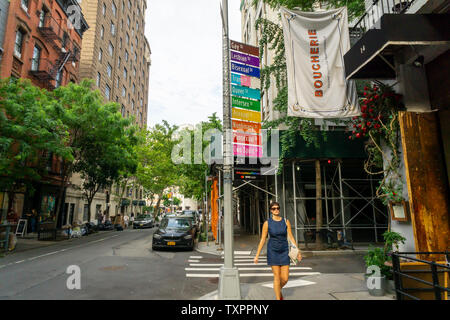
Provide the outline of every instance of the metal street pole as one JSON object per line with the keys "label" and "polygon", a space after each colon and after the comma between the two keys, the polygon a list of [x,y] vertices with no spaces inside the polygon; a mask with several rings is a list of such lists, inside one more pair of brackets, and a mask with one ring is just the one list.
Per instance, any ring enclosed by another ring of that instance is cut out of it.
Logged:
{"label": "metal street pole", "polygon": [[241,295],[238,270],[233,264],[233,232],[232,199],[232,181],[233,161],[234,161],[232,144],[231,101],[231,97],[230,93],[231,89],[230,78],[230,62],[228,14],[228,0],[222,0],[222,7],[223,37],[223,128],[224,135],[223,144],[223,154],[224,158],[223,173],[224,215],[224,266],[220,268],[219,287],[219,299],[224,300],[241,300]]}

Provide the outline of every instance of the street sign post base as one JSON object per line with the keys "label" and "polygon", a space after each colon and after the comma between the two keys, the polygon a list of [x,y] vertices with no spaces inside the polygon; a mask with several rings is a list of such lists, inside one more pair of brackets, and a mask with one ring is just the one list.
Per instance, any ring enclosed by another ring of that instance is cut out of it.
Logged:
{"label": "street sign post base", "polygon": [[239,273],[237,268],[229,268],[221,267],[220,271],[219,284],[219,300],[241,300],[241,294],[239,278]]}

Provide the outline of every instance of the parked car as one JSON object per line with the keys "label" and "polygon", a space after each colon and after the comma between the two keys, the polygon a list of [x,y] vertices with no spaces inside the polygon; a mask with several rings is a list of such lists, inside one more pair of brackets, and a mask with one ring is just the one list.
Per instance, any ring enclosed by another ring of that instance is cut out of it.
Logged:
{"label": "parked car", "polygon": [[154,226],[154,220],[152,216],[150,215],[138,215],[134,221],[133,224],[133,229],[142,228],[153,228]]}
{"label": "parked car", "polygon": [[179,217],[181,217],[186,218],[190,220],[195,230],[194,236],[195,235],[196,237],[196,235],[199,230],[199,224],[197,219],[194,213],[185,213]]}
{"label": "parked car", "polygon": [[187,248],[193,251],[194,247],[195,231],[196,231],[191,219],[186,217],[166,217],[162,219],[159,227],[153,235],[152,249],[163,248]]}

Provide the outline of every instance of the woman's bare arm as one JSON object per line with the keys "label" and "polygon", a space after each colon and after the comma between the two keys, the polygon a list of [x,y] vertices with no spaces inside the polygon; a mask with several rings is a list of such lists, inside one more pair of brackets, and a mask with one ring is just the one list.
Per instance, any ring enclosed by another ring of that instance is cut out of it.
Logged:
{"label": "woman's bare arm", "polygon": [[253,262],[258,263],[258,259],[261,251],[265,243],[268,233],[268,221],[264,222],[262,229],[262,233],[261,238],[256,255]]}

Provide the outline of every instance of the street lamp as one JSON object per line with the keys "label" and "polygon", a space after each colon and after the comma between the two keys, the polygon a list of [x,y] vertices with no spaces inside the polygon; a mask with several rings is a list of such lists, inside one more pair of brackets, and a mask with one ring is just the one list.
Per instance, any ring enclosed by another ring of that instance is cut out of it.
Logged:
{"label": "street lamp", "polygon": [[224,217],[224,266],[220,268],[219,285],[219,299],[224,300],[240,300],[241,296],[238,270],[233,264],[233,228],[232,205],[232,181],[233,161],[234,161],[232,144],[231,101],[231,97],[230,93],[231,89],[230,78],[230,49],[228,15],[228,0],[223,0],[222,3],[223,40],[223,131],[225,135],[223,141],[223,151],[224,161],[223,165]]}

